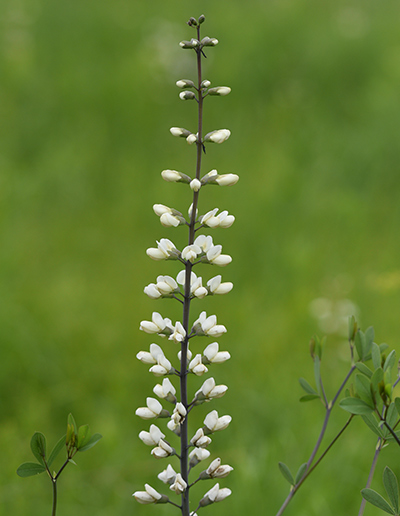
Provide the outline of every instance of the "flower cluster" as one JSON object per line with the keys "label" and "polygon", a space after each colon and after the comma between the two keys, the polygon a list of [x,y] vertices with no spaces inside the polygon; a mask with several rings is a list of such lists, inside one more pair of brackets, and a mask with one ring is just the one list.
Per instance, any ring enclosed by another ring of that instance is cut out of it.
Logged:
{"label": "flower cluster", "polygon": [[[228,389],[227,385],[218,385],[213,377],[206,378],[200,386],[191,396],[187,378],[205,375],[211,366],[225,362],[231,357],[228,351],[219,351],[219,342],[212,342],[201,352],[192,353],[188,343],[195,337],[208,337],[219,338],[227,332],[226,326],[217,323],[217,317],[202,311],[193,323],[189,324],[191,301],[209,296],[229,293],[233,287],[233,283],[223,281],[220,274],[205,280],[194,272],[192,268],[203,264],[224,267],[232,261],[231,256],[222,253],[222,246],[214,243],[211,235],[195,234],[203,228],[229,228],[236,218],[225,210],[221,211],[217,208],[198,216],[199,192],[207,185],[232,186],[240,179],[235,173],[219,174],[215,169],[201,176],[201,159],[207,143],[222,143],[230,137],[230,131],[226,129],[215,130],[203,135],[202,127],[204,99],[209,96],[226,96],[231,90],[227,86],[211,87],[210,81],[201,79],[201,61],[205,48],[215,46],[219,41],[208,37],[200,38],[200,27],[204,21],[204,15],[197,20],[191,17],[188,24],[197,30],[197,37],[179,44],[184,49],[192,49],[196,53],[198,76],[196,82],[184,78],[175,84],[182,90],[179,96],[182,100],[196,100],[199,108],[198,125],[196,132],[179,127],[170,128],[174,136],[183,137],[197,148],[196,167],[194,176],[174,170],[167,169],[162,171],[162,178],[169,183],[182,183],[188,185],[192,200],[188,213],[188,219],[178,210],[162,204],[156,204],[152,207],[163,227],[187,226],[189,231],[189,243],[179,250],[171,240],[164,238],[157,242],[157,247],[147,249],[147,255],[154,261],[175,260],[184,266],[176,276],[160,275],[144,288],[144,293],[151,299],[172,298],[183,305],[183,320],[174,322],[154,311],[150,320],[141,320],[140,329],[147,334],[161,337],[179,346],[178,361],[174,366],[158,343],[151,343],[148,351],[140,351],[137,355],[138,360],[149,366],[149,372],[163,380],[152,389],[156,398],[147,396],[146,405],[137,409],[135,414],[144,420],[167,420],[165,431],[152,422],[148,430],[143,430],[138,434],[141,441],[152,448],[150,454],[157,459],[170,458],[177,461],[181,471],[176,471],[171,463],[158,475],[158,479],[169,487],[170,491],[181,497],[181,504],[176,503],[146,483],[144,491],[136,491],[133,495],[140,504],[169,503],[181,510],[182,516],[195,515],[197,510],[210,504],[221,501],[231,494],[230,490],[216,484],[205,493],[194,510],[189,507],[189,488],[199,481],[224,478],[233,470],[231,466],[222,464],[219,457],[203,468],[194,480],[188,478],[196,466],[210,458],[211,435],[227,428],[231,421],[231,415],[219,415],[215,409],[205,414],[202,427],[197,429],[190,439],[189,419],[191,410],[225,395]],[[179,379],[179,392],[174,384],[174,378]]]}

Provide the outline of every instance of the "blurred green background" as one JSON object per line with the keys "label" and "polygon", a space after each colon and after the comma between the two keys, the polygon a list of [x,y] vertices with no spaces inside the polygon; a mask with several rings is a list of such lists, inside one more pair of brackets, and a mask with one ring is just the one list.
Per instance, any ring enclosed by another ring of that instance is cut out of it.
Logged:
{"label": "blurred green background", "polygon": [[[230,128],[233,136],[223,145],[209,145],[203,169],[241,175],[235,188],[208,188],[201,192],[200,210],[227,209],[238,218],[231,230],[213,230],[212,236],[234,260],[221,274],[236,285],[231,295],[194,302],[193,319],[202,310],[216,314],[229,333],[219,339],[221,349],[231,351],[231,361],[210,371],[218,382],[230,385],[226,397],[196,410],[199,425],[209,409],[234,416],[230,429],[216,435],[210,450],[236,469],[222,484],[234,490],[230,499],[206,509],[209,515],[275,514],[288,491],[276,465],[281,459],[294,470],[309,457],[322,422],[323,410],[319,403],[300,405],[299,376],[313,379],[307,344],[314,333],[329,335],[324,367],[328,393],[332,393],[347,372],[347,346],[342,333],[342,320],[355,311],[363,328],[374,324],[377,341],[398,347],[400,297],[399,229],[400,5],[396,0],[338,0],[334,2],[273,0],[179,2],[126,0],[0,0],[0,205],[1,209],[0,296],[1,357],[0,362],[0,514],[17,516],[50,514],[50,483],[44,477],[19,479],[14,472],[20,463],[32,459],[28,444],[34,431],[44,431],[51,446],[64,432],[68,413],[105,436],[95,449],[77,456],[78,467],[70,466],[61,478],[59,515],[173,515],[172,506],[140,506],[130,496],[147,482],[162,491],[157,475],[169,462],[152,460],[136,434],[150,425],[134,415],[156,382],[134,355],[157,340],[138,331],[139,322],[156,310],[176,321],[181,309],[171,301],[151,301],[141,291],[160,274],[176,275],[180,268],[176,262],[151,262],[144,251],[162,237],[170,238],[182,249],[187,237],[184,229],[164,229],[152,211],[153,203],[164,203],[185,212],[191,200],[188,187],[162,182],[160,172],[168,167],[193,175],[195,149],[168,134],[171,126],[195,127],[196,105],[179,100],[175,80],[195,77],[194,54],[179,49],[178,42],[195,34],[185,23],[190,16],[207,15],[203,34],[219,38],[220,45],[207,51],[204,76],[215,85],[230,85],[233,93],[225,98],[207,98],[204,129]],[[375,437],[356,420],[328,461],[299,493],[285,514],[298,516],[356,514],[375,446]],[[383,466],[388,463],[399,474],[397,450],[389,449],[380,460],[374,485],[380,491]],[[340,412],[328,435],[333,435],[347,417]],[[205,267],[201,272],[206,279],[222,271]],[[196,498],[211,487],[211,481],[196,489]],[[162,340],[167,356],[177,350]],[[191,388],[198,389],[204,379],[195,378]],[[198,350],[210,342],[198,339]],[[369,507],[365,515],[378,514]]]}

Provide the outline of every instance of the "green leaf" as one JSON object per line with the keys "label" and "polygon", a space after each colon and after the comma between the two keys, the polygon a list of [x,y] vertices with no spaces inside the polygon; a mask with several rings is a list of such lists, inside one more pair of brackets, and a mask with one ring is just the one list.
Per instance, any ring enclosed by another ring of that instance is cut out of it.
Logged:
{"label": "green leaf", "polygon": [[399,416],[400,416],[400,398],[398,397],[394,399],[395,406],[397,411]]}
{"label": "green leaf", "polygon": [[392,350],[387,357],[385,361],[383,369],[384,371],[385,372],[392,369],[396,362],[396,355],[395,350]]}
{"label": "green leaf", "polygon": [[297,484],[302,478],[307,469],[307,463],[303,463],[299,468],[296,474],[295,480],[295,484]]}
{"label": "green leaf", "polygon": [[389,467],[385,467],[383,474],[383,483],[389,499],[397,515],[399,511],[399,499],[398,484],[396,476],[393,472]]}
{"label": "green leaf", "polygon": [[39,462],[40,464],[44,465],[46,457],[46,439],[43,434],[39,432],[35,432],[31,439],[31,444],[30,442],[31,449],[33,454]]}
{"label": "green leaf", "polygon": [[377,435],[382,438],[384,437],[384,433],[378,423],[374,415],[372,414],[366,414],[361,416],[364,421],[369,428]]}
{"label": "green leaf", "polygon": [[361,362],[357,362],[355,365],[356,368],[363,374],[369,378],[371,378],[373,373],[372,372],[365,364]]}
{"label": "green leaf", "polygon": [[388,425],[392,428],[396,425],[398,417],[396,408],[394,403],[391,403],[388,409],[386,417],[386,421]]}
{"label": "green leaf", "polygon": [[356,334],[355,337],[354,341],[357,352],[360,360],[364,360],[364,356],[363,352],[365,344],[365,336],[363,332],[359,329]]}
{"label": "green leaf", "polygon": [[379,347],[376,343],[372,343],[371,353],[374,369],[377,369],[381,367],[381,355]]}
{"label": "green leaf", "polygon": [[341,400],[339,404],[341,408],[353,414],[358,415],[364,415],[371,414],[375,410],[362,400],[357,398],[349,397],[350,398],[345,398]]}
{"label": "green leaf", "polygon": [[93,435],[89,441],[80,448],[79,449],[80,452],[86,451],[96,445],[98,441],[102,438],[102,435],[98,433],[94,434]]}
{"label": "green leaf", "polygon": [[371,385],[374,393],[375,401],[379,400],[380,399],[379,394],[379,385],[383,380],[383,372],[382,368],[377,368],[374,372],[371,378]]}
{"label": "green leaf", "polygon": [[319,356],[315,356],[314,361],[314,371],[315,381],[317,389],[318,394],[321,394],[321,387],[320,364],[320,360]]}
{"label": "green leaf", "polygon": [[287,465],[281,462],[279,462],[279,468],[283,476],[291,485],[295,485],[294,479]]}
{"label": "green leaf", "polygon": [[374,406],[372,394],[371,389],[371,381],[365,376],[358,373],[355,377],[355,386],[357,394],[361,399],[373,408]]}
{"label": "green leaf", "polygon": [[380,494],[373,490],[369,488],[361,489],[361,493],[364,499],[368,502],[386,512],[392,515],[396,515],[394,511],[388,503]]}
{"label": "green leaf", "polygon": [[314,395],[310,394],[308,395],[304,395],[298,400],[301,402],[306,402],[311,401],[316,399],[320,399],[320,396],[317,394]]}
{"label": "green leaf", "polygon": [[51,465],[60,452],[66,445],[66,436],[64,435],[57,443],[52,450],[48,459],[48,467],[50,468]]}
{"label": "green leaf", "polygon": [[357,330],[357,324],[354,315],[352,316],[350,316],[348,320],[348,339],[349,341],[353,341],[355,334]]}
{"label": "green leaf", "polygon": [[87,424],[80,427],[78,433],[78,437],[77,448],[78,450],[88,443],[90,439],[91,435],[89,427]]}
{"label": "green leaf", "polygon": [[299,381],[300,384],[306,393],[310,394],[317,395],[317,393],[313,387],[303,378],[300,378]]}
{"label": "green leaf", "polygon": [[366,357],[371,351],[371,347],[374,340],[374,329],[371,325],[365,332],[365,336],[364,347],[363,346],[364,355],[362,356]]}
{"label": "green leaf", "polygon": [[17,470],[17,474],[21,477],[27,477],[42,473],[47,470],[43,464],[39,464],[35,462],[27,462],[20,465]]}

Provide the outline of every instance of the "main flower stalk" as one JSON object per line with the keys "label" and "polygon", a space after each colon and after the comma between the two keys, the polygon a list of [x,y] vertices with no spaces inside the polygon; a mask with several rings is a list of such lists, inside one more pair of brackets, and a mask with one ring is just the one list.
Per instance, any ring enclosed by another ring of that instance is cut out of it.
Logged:
{"label": "main flower stalk", "polygon": [[[157,477],[181,498],[180,505],[147,484],[144,491],[136,491],[134,495],[139,504],[168,503],[180,509],[182,516],[192,516],[201,508],[224,499],[231,494],[229,488],[220,488],[219,483],[215,484],[200,500],[194,510],[190,508],[189,493],[191,486],[199,481],[226,477],[233,468],[222,464],[218,457],[191,482],[189,476],[195,467],[211,455],[207,448],[211,441],[210,435],[227,427],[232,419],[228,415],[219,417],[217,410],[213,410],[205,416],[203,427],[198,429],[189,441],[189,415],[192,409],[225,394],[227,386],[217,385],[212,377],[205,380],[201,388],[195,392],[189,403],[188,375],[201,376],[209,371],[207,366],[224,362],[230,358],[229,352],[220,352],[218,343],[214,342],[193,357],[189,347],[190,338],[204,336],[217,338],[226,332],[225,326],[217,324],[216,315],[209,316],[203,311],[195,322],[190,325],[192,300],[230,292],[233,286],[231,282],[222,282],[221,275],[213,277],[204,286],[202,277],[198,277],[193,270],[199,263],[220,266],[226,266],[231,260],[230,255],[222,255],[222,245],[214,245],[212,236],[196,234],[201,228],[230,227],[235,218],[226,211],[219,213],[217,208],[198,217],[199,192],[206,185],[230,186],[240,179],[234,174],[219,174],[215,169],[201,177],[202,156],[208,143],[221,143],[229,138],[231,132],[226,129],[212,131],[203,136],[203,113],[204,99],[208,96],[226,96],[231,90],[226,86],[210,88],[210,82],[202,79],[202,60],[206,47],[214,47],[219,42],[214,38],[205,37],[201,39],[200,30],[205,18],[201,16],[198,20],[191,18],[187,24],[196,29],[196,38],[179,43],[183,49],[194,50],[196,55],[197,75],[196,82],[183,79],[175,83],[183,90],[178,96],[183,100],[194,100],[198,103],[197,133],[178,127],[171,128],[172,135],[185,138],[190,145],[196,143],[196,164],[194,177],[174,170],[164,170],[161,175],[165,181],[187,183],[192,191],[192,203],[189,209],[189,219],[176,209],[160,204],[154,204],[153,209],[164,227],[188,226],[188,244],[180,252],[169,239],[164,238],[157,243],[158,247],[147,249],[148,256],[154,260],[176,260],[184,265],[184,269],[179,272],[175,279],[169,276],[157,276],[157,282],[146,286],[144,291],[152,300],[166,297],[173,298],[182,304],[182,322],[176,322],[174,326],[169,318],[164,318],[157,312],[153,312],[152,321],[141,321],[140,329],[149,334],[156,334],[180,345],[179,367],[175,368],[159,345],[152,343],[149,352],[141,351],[136,357],[144,363],[151,365],[150,370],[155,376],[166,378],[152,390],[162,401],[173,404],[172,412],[164,408],[161,402],[151,397],[146,398],[146,407],[137,408],[136,414],[143,419],[170,418],[166,428],[180,438],[179,455],[158,425],[151,425],[149,431],[140,432],[139,437],[146,444],[154,447],[150,453],[156,458],[169,458],[175,455],[179,460],[179,473],[170,464]],[[179,376],[179,395],[168,376]]]}

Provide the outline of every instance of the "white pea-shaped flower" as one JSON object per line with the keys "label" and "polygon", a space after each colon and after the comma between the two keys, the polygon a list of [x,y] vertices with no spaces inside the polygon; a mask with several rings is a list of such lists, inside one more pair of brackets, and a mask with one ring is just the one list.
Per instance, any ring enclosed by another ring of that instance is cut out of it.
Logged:
{"label": "white pea-shaped flower", "polygon": [[226,327],[222,325],[217,325],[217,319],[215,315],[208,316],[204,310],[200,315],[193,325],[193,329],[197,335],[203,335],[216,337],[220,336],[227,331]]}
{"label": "white pea-shaped flower", "polygon": [[171,334],[169,337],[169,340],[173,340],[176,343],[180,343],[184,340],[186,336],[186,332],[182,324],[178,321],[175,325]]}
{"label": "white pea-shaped flower", "polygon": [[200,299],[204,298],[208,293],[208,292],[207,288],[203,287],[202,283],[202,279],[203,278],[199,277],[192,283],[191,287],[191,291],[192,295]]}
{"label": "white pea-shaped flower", "polygon": [[180,473],[178,473],[175,478],[175,479],[174,483],[170,486],[170,489],[179,495],[183,493],[186,489],[187,488],[187,484],[182,477]]}
{"label": "white pea-shaped flower", "polygon": [[199,476],[205,479],[206,478],[224,478],[229,475],[229,474],[233,469],[231,466],[227,465],[221,465],[221,460],[222,459],[218,458],[213,461],[212,462],[205,472],[204,473],[203,471],[204,475],[202,474]]}
{"label": "white pea-shaped flower", "polygon": [[199,222],[202,224],[212,228],[220,227],[221,228],[227,228],[231,226],[235,220],[234,216],[228,214],[228,211],[224,210],[217,216],[218,208],[215,208],[199,218]]}
{"label": "white pea-shaped flower", "polygon": [[165,435],[156,425],[152,424],[150,427],[149,432],[143,431],[139,432],[139,437],[145,445],[152,446],[158,445],[160,439],[164,439]]}
{"label": "white pea-shaped flower", "polygon": [[213,265],[221,266],[225,266],[230,263],[231,263],[232,259],[232,257],[228,255],[221,254],[222,252],[222,246],[220,245],[213,245],[207,252],[206,257],[209,263]]}
{"label": "white pea-shaped flower", "polygon": [[158,289],[156,285],[157,284],[151,283],[144,288],[144,293],[149,297],[152,299],[157,299],[163,296],[162,295],[162,294]]}
{"label": "white pea-shaped flower", "polygon": [[201,376],[208,371],[207,367],[202,363],[202,359],[201,354],[197,354],[189,364],[188,368],[190,372],[198,376]]}
{"label": "white pea-shaped flower", "polygon": [[153,488],[149,484],[145,484],[145,491],[136,491],[133,495],[138,502],[142,504],[161,503],[167,503],[169,499],[166,496],[159,493]]}
{"label": "white pea-shaped flower", "polygon": [[[213,240],[211,236],[201,235],[200,235],[194,240],[194,245],[198,246],[200,248],[202,253],[207,253],[213,246]],[[221,248],[222,250],[222,245]]]}
{"label": "white pea-shaped flower", "polygon": [[190,440],[190,444],[198,448],[205,448],[211,443],[212,439],[205,435],[203,429],[201,428],[196,431],[196,432],[192,439]]}
{"label": "white pea-shaped flower", "polygon": [[205,429],[203,428],[206,434],[218,431],[223,430],[228,427],[232,419],[232,416],[227,415],[220,417],[218,415],[218,411],[214,410],[207,415],[204,420]]}
{"label": "white pea-shaped flower", "polygon": [[165,458],[174,454],[175,452],[173,448],[167,443],[162,439],[161,438],[157,446],[151,450],[151,453],[154,457],[158,459]]}
{"label": "white pea-shaped flower", "polygon": [[170,259],[176,259],[180,256],[180,252],[176,248],[174,244],[168,239],[161,239],[160,242],[157,242],[158,246],[157,248],[148,248],[145,253],[152,259],[158,261]]}
{"label": "white pea-shaped flower", "polygon": [[213,488],[208,491],[200,501],[199,505],[202,507],[206,506],[212,503],[221,501],[227,497],[231,494],[231,490],[228,488],[222,488],[220,489],[218,482]]}
{"label": "white pea-shaped flower", "polygon": [[222,277],[223,276],[219,275],[207,281],[207,285],[211,294],[225,294],[231,291],[233,287],[233,283],[231,282],[227,282],[221,283]]}
{"label": "white pea-shaped flower", "polygon": [[140,351],[136,356],[140,361],[146,364],[157,364],[158,359],[160,356],[164,356],[163,350],[156,344],[154,343],[150,345],[150,352]]}
{"label": "white pea-shaped flower", "polygon": [[166,469],[161,472],[158,476],[159,479],[166,484],[172,485],[174,482],[177,474],[171,465],[168,465]]}
{"label": "white pea-shaped flower", "polygon": [[207,459],[210,455],[209,451],[203,448],[196,448],[196,447],[190,452],[189,457],[189,464],[192,468],[200,462]]}
{"label": "white pea-shaped flower", "polygon": [[177,402],[176,401],[176,390],[169,379],[165,377],[162,383],[163,384],[158,384],[153,388],[153,392],[160,398],[170,402],[173,403]]}
{"label": "white pea-shaped flower", "polygon": [[172,326],[171,320],[168,318],[164,318],[157,312],[152,312],[152,321],[141,321],[140,325],[140,329],[146,333],[152,334],[157,333],[163,335],[169,335],[175,330]]}
{"label": "white pea-shaped flower", "polygon": [[175,406],[174,410],[171,416],[171,420],[173,421],[175,425],[179,425],[183,423],[187,414],[187,412],[185,406],[180,402],[178,402]]}
{"label": "white pea-shaped flower", "polygon": [[188,135],[186,139],[187,143],[190,145],[191,145],[198,141],[198,136],[199,135],[191,133],[193,134]]}
{"label": "white pea-shaped flower", "polygon": [[187,223],[183,216],[180,212],[174,209],[168,207],[162,204],[156,204],[152,206],[155,214],[159,216],[161,224],[165,227],[176,227],[182,224]]}
{"label": "white pea-shaped flower", "polygon": [[186,246],[182,251],[181,256],[183,260],[189,261],[192,263],[196,260],[198,255],[202,254],[202,250],[198,245],[194,244],[193,244]]}
{"label": "white pea-shaped flower", "polygon": [[158,276],[157,279],[156,287],[159,292],[163,295],[168,295],[175,292],[179,291],[179,288],[176,282],[173,277],[167,276]]}
{"label": "white pea-shaped flower", "polygon": [[152,373],[157,377],[162,376],[169,374],[171,374],[174,370],[169,360],[163,355],[157,358],[157,364],[154,365],[148,370]]}
{"label": "white pea-shaped flower", "polygon": [[214,378],[208,378],[203,384],[201,388],[196,392],[196,399],[199,400],[204,399],[208,401],[214,398],[220,398],[225,394],[228,389],[227,385],[216,385]]}
{"label": "white pea-shaped flower", "polygon": [[226,351],[220,352],[219,349],[219,345],[217,342],[213,342],[204,349],[203,354],[203,360],[202,358],[203,363],[207,364],[211,363],[215,364],[222,363],[230,359],[230,353]]}
{"label": "white pea-shaped flower", "polygon": [[235,174],[228,174],[218,175],[215,180],[216,183],[221,186],[231,186],[237,183],[239,179],[239,176]]}
{"label": "white pea-shaped flower", "polygon": [[160,402],[154,398],[149,397],[146,399],[147,407],[141,407],[136,410],[135,414],[143,419],[150,419],[162,416],[164,411]]}

